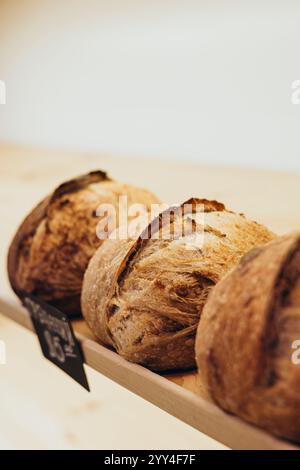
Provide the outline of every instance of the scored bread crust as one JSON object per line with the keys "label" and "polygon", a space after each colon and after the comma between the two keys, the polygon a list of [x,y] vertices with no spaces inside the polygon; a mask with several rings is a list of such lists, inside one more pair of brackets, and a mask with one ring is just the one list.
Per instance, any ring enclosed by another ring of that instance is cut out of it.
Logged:
{"label": "scored bread crust", "polygon": [[196,357],[201,379],[212,397],[222,408],[266,429],[280,436],[299,441],[300,437],[300,365],[293,364],[292,357],[295,346],[294,341],[300,341],[300,232],[279,238],[260,249],[255,249],[243,258],[237,268],[223,279],[212,292],[206,305],[197,331],[196,348]]}
{"label": "scored bread crust", "polygon": [[101,204],[111,204],[116,208],[118,221],[118,210],[119,196],[127,195],[128,199],[128,204],[141,203],[149,210],[152,203],[159,203],[158,198],[148,191],[115,181],[108,177],[104,171],[97,170],[68,181],[62,184],[50,195],[37,205],[25,219],[18,229],[10,246],[7,263],[9,279],[13,289],[19,297],[24,291],[34,294],[40,299],[51,303],[69,314],[76,314],[80,312],[80,298],[83,275],[89,260],[97,248],[103,242],[97,236],[96,229],[100,219],[97,215],[96,211]]}
{"label": "scored bread crust", "polygon": [[[81,302],[83,315],[94,334],[105,344],[111,346],[120,354],[130,361],[142,364],[154,370],[188,369],[195,366],[194,342],[197,325],[210,289],[224,276],[226,272],[237,264],[241,256],[254,247],[269,241],[275,237],[269,230],[255,222],[249,221],[242,215],[227,211],[222,203],[202,199],[192,199],[179,206],[190,205],[193,214],[199,205],[204,213],[204,220],[195,231],[203,234],[202,243],[195,243],[190,233],[185,234],[179,241],[172,237],[168,240],[164,239],[165,223],[168,219],[161,214],[149,225],[137,240],[106,240],[92,258],[84,277]],[[175,231],[182,226],[183,220],[180,213],[172,218],[172,207],[169,211],[171,215],[171,226]],[[158,233],[160,237],[156,238],[152,235]],[[147,232],[152,237],[145,238]]]}

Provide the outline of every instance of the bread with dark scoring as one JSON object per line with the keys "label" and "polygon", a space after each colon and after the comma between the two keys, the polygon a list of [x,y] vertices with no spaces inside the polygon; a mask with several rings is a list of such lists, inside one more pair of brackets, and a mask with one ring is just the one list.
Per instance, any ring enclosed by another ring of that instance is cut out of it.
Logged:
{"label": "bread with dark scoring", "polygon": [[[183,229],[184,219],[180,211],[175,215],[170,211],[171,225],[165,224],[163,214],[156,219],[137,240],[106,240],[92,258],[85,274],[82,293],[82,312],[93,333],[105,344],[112,347],[121,355],[133,362],[139,363],[154,370],[187,369],[195,366],[194,342],[198,321],[210,290],[239,260],[251,248],[265,243],[274,238],[273,234],[263,226],[248,220],[242,215],[227,211],[222,203],[202,199],[193,199],[184,204],[190,204],[192,216],[202,205],[200,219],[204,210],[204,221],[198,225],[195,230],[185,233]],[[175,234],[183,232],[183,236],[178,238]],[[145,238],[145,233],[151,233],[151,237]]]}
{"label": "bread with dark scoring", "polygon": [[266,246],[252,251],[243,258],[238,267],[221,281],[213,291],[205,307],[197,333],[196,348],[197,363],[202,380],[213,399],[224,409],[279,436],[300,441],[300,367],[299,363],[300,349],[300,233],[295,233],[277,239]]}
{"label": "bread with dark scoring", "polygon": [[149,210],[152,203],[159,203],[158,198],[148,191],[112,180],[103,171],[95,171],[66,182],[61,185],[50,195],[43,200],[26,218],[18,229],[9,249],[8,260],[8,273],[10,282],[15,292],[19,295],[24,290],[56,306],[69,314],[76,314],[80,312],[80,298],[83,275],[89,260],[103,240],[99,239],[96,233],[96,228],[100,219],[95,212],[101,204],[112,204],[116,209],[118,222],[118,212],[119,196],[128,196],[128,206],[135,203],[141,203]]}

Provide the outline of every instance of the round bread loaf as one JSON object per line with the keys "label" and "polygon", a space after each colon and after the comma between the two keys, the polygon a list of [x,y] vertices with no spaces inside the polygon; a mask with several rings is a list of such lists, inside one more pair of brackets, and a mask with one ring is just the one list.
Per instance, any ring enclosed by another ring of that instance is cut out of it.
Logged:
{"label": "round bread loaf", "polygon": [[205,307],[197,333],[196,348],[197,361],[201,377],[212,397],[222,408],[266,429],[278,435],[300,441],[300,255],[300,233],[279,238],[260,249],[254,249],[242,259],[238,267],[221,281],[212,293]]}
{"label": "round bread loaf", "polygon": [[249,221],[242,215],[227,211],[222,203],[199,199],[191,199],[176,209],[172,208],[158,216],[141,235],[137,240],[107,240],[97,251],[91,260],[85,274],[82,293],[82,312],[92,331],[103,343],[114,348],[118,353],[130,361],[142,364],[154,370],[188,369],[195,366],[194,340],[199,319],[210,289],[232,268],[247,251],[256,246],[270,241],[274,236],[270,231],[255,222]]}
{"label": "round bread loaf", "polygon": [[100,219],[96,212],[101,204],[111,204],[116,210],[116,222],[118,222],[118,208],[120,196],[127,196],[128,207],[132,204],[139,203],[144,205],[146,210],[150,210],[151,204],[159,202],[158,198],[148,191],[111,180],[103,171],[95,171],[64,183],[57,188],[51,195],[47,197],[28,215],[19,228],[10,246],[8,257],[8,271],[10,282],[15,292],[20,295],[20,292],[25,291],[35,295],[40,299],[51,303],[69,314],[77,314],[80,310],[80,298],[83,275],[91,257],[103,241],[96,235],[96,229]]}

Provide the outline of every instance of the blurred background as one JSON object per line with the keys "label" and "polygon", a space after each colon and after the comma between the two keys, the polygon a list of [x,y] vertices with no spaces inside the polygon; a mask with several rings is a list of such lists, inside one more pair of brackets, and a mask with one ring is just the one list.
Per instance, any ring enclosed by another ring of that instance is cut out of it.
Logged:
{"label": "blurred background", "polygon": [[38,0],[0,0],[0,79],[5,81],[7,89],[6,105],[0,107],[0,141],[69,149],[107,152],[116,155],[146,157],[292,170],[300,170],[300,141],[299,137],[300,107],[291,103],[292,83],[300,77],[299,47],[300,33],[299,25],[300,4],[294,0],[283,1],[159,0]]}

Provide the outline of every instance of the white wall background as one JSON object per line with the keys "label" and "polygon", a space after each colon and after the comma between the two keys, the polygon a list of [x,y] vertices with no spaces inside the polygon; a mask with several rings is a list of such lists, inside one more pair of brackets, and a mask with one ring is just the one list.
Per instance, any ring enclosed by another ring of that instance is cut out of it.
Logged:
{"label": "white wall background", "polygon": [[47,146],[100,151],[121,154],[182,159],[204,162],[300,170],[300,106],[291,104],[291,82],[300,78],[300,3],[295,0],[280,1],[158,0],[0,0],[0,79],[5,80],[7,88],[7,105],[0,105],[0,140]]}

